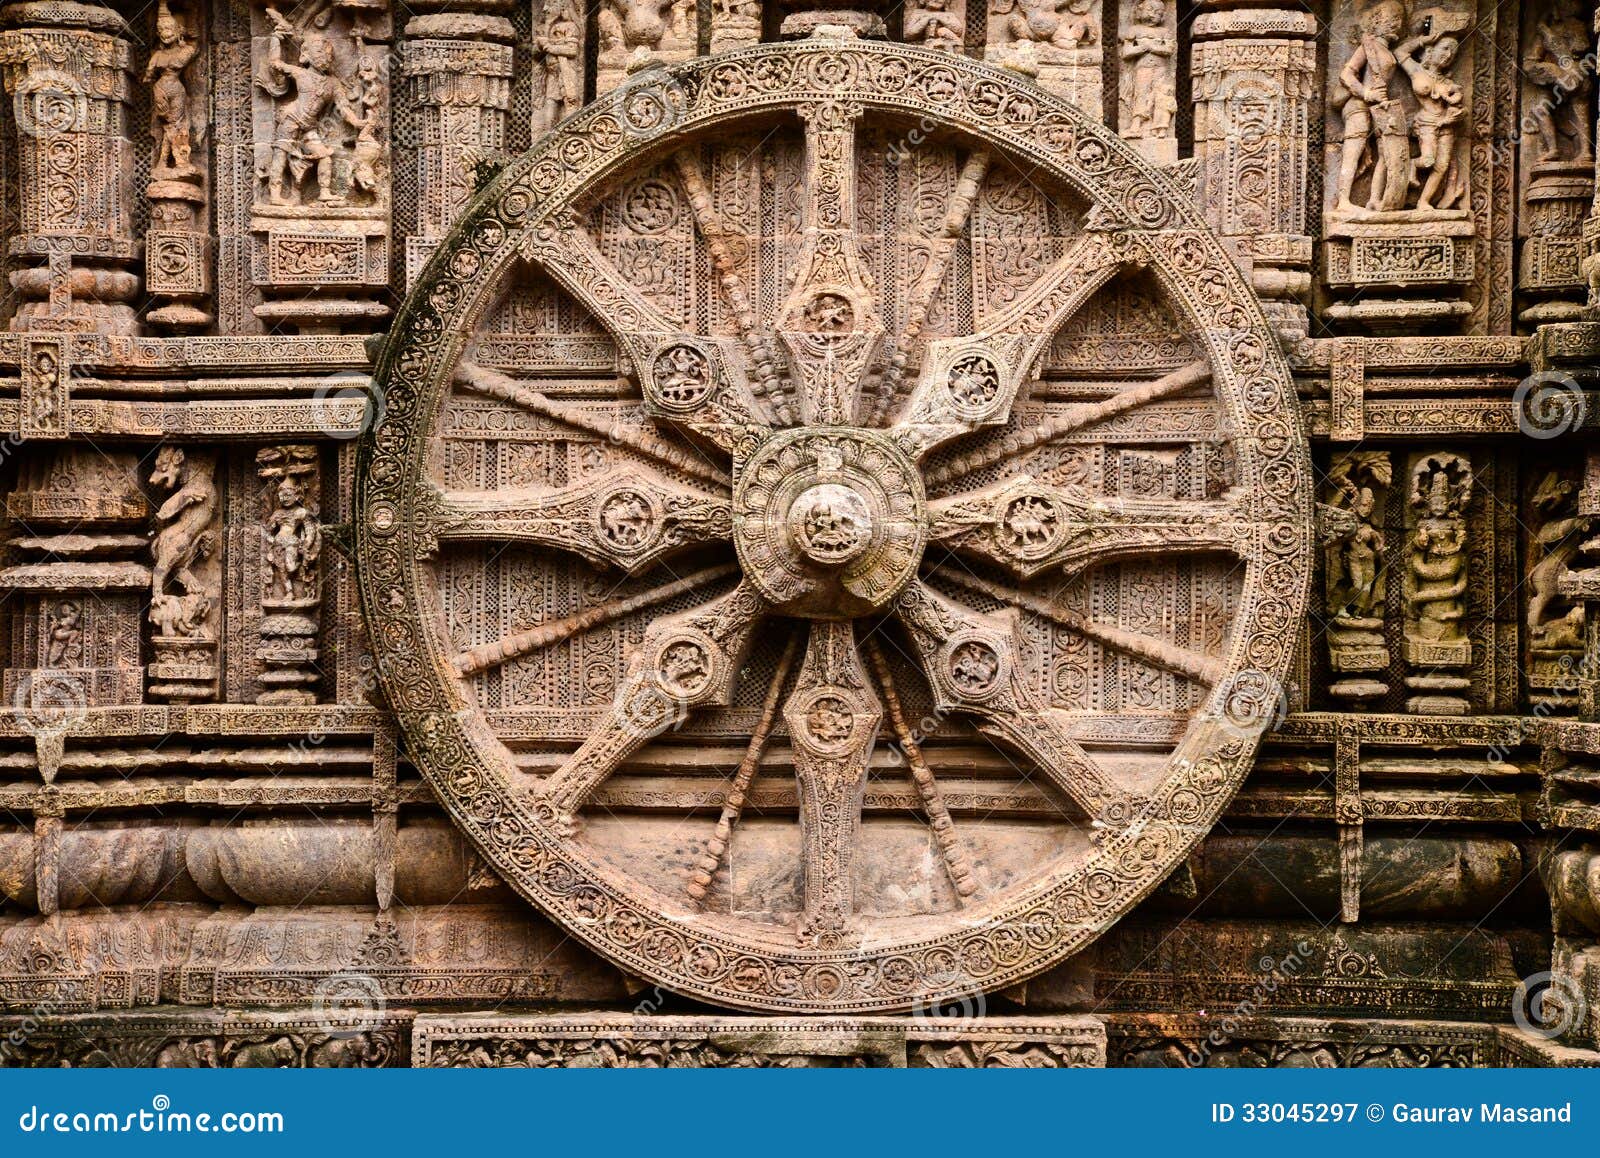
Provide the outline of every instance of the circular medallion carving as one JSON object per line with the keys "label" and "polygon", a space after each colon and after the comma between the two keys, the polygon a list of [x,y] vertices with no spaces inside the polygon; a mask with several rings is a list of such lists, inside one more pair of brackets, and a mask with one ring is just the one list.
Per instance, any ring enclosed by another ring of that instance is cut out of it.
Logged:
{"label": "circular medallion carving", "polygon": [[[845,1012],[920,1009],[1022,981],[1081,949],[1157,885],[1217,819],[1276,719],[1311,570],[1310,468],[1288,368],[1245,279],[1184,194],[1111,132],[1027,81],[967,59],[887,43],[816,38],[689,62],[642,78],[570,119],[497,176],[414,283],[377,372],[386,400],[360,470],[356,547],[378,673],[415,762],[450,815],[510,884],[578,939],[631,973],[711,1003],[773,1011]],[[900,197],[916,218],[958,230],[963,243],[934,251],[855,196],[910,180]],[[551,317],[582,319],[534,350],[496,313],[542,293]],[[915,174],[860,142],[923,125]],[[1053,232],[1058,261],[1021,261],[996,241]],[[1104,319],[1144,313],[1158,340],[1108,344]],[[503,488],[461,496],[465,478],[498,480]],[[950,286],[989,286],[981,311]],[[685,287],[673,268],[715,270]]]}

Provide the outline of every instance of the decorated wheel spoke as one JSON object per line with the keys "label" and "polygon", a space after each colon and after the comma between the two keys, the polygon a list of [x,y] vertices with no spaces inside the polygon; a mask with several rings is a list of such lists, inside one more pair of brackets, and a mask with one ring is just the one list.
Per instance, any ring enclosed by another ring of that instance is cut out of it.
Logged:
{"label": "decorated wheel spoke", "polygon": [[1043,349],[1061,327],[1121,269],[1129,263],[1136,248],[1125,235],[1091,232],[1084,234],[1032,289],[980,332],[964,338],[946,338],[932,342],[900,427],[915,437],[917,447],[924,453],[961,434],[1006,421],[1019,391]]}
{"label": "decorated wheel spoke", "polygon": [[615,567],[629,573],[643,571],[673,552],[706,543],[728,541],[731,536],[731,512],[729,499],[682,486],[668,479],[639,472],[608,475],[549,492],[517,490],[441,493],[437,499],[435,522],[440,540],[491,542],[552,547],[577,555],[597,565]]}
{"label": "decorated wheel spoke", "polygon": [[980,730],[1020,751],[1038,771],[1088,817],[1098,817],[1126,805],[1131,794],[1109,777],[1070,735],[1063,720],[1031,688],[1022,667],[1013,619],[980,613],[945,597],[920,580],[907,589],[895,604],[896,613],[909,634],[942,711],[960,711],[976,717]]}
{"label": "decorated wheel spoke", "polygon": [[777,1012],[898,1012],[1020,982],[1079,950],[1177,866],[1245,777],[1257,735],[1232,726],[1240,698],[1267,703],[1288,672],[1311,554],[1305,446],[1291,377],[1238,265],[1176,188],[1123,141],[1036,86],[976,61],[828,34],[698,59],[640,80],[570,119],[493,181],[418,280],[380,368],[389,403],[361,477],[358,555],[379,673],[428,784],[501,876],[567,931],[626,971],[702,1001]]}
{"label": "decorated wheel spoke", "polygon": [[805,127],[804,220],[793,286],[779,313],[779,330],[800,396],[800,419],[808,425],[839,426],[855,422],[860,390],[866,370],[877,352],[884,332],[856,232],[856,133],[861,107],[853,104],[826,101],[802,105],[799,111]]}
{"label": "decorated wheel spoke", "polygon": [[1099,496],[1069,484],[1044,484],[1026,475],[988,490],[932,501],[929,506],[930,540],[997,565],[1024,579],[1055,568],[1073,576],[1090,566],[1150,554],[1221,552],[1245,559],[1255,545],[1255,526],[1236,502],[1156,501]]}
{"label": "decorated wheel spoke", "polygon": [[730,477],[701,451],[668,442],[650,428],[598,418],[593,412],[571,402],[558,402],[506,375],[470,361],[464,361],[456,368],[455,385],[467,392],[506,402],[539,417],[596,436],[637,453],[660,464],[725,489],[732,486]]}
{"label": "decorated wheel spoke", "polygon": [[960,566],[940,567],[937,573],[942,580],[995,600],[1027,611],[1068,629],[1078,635],[1205,686],[1214,686],[1224,679],[1225,667],[1222,661],[1204,653],[1159,637],[1095,621],[1067,609],[1058,602],[976,577]]}
{"label": "decorated wheel spoke", "polygon": [[582,223],[574,218],[530,233],[523,247],[524,256],[538,264],[560,285],[609,324],[619,344],[632,363],[648,410],[656,416],[683,423],[730,447],[744,429],[762,425],[750,402],[750,389],[743,379],[741,358],[730,356],[730,343],[721,339],[693,335],[662,313],[599,249]]}
{"label": "decorated wheel spoke", "polygon": [[702,606],[657,620],[646,632],[618,687],[611,707],[593,733],[543,785],[540,798],[565,827],[572,827],[579,809],[601,783],[643,744],[684,721],[689,711],[702,706],[727,703],[737,673],[754,632],[767,611],[764,602],[743,583],[729,593]]}
{"label": "decorated wheel spoke", "polygon": [[821,620],[812,623],[805,660],[784,711],[792,742],[801,831],[804,904],[799,934],[801,944],[830,949],[854,943],[854,862],[867,769],[882,715],[881,705],[869,683],[859,655],[851,623]]}

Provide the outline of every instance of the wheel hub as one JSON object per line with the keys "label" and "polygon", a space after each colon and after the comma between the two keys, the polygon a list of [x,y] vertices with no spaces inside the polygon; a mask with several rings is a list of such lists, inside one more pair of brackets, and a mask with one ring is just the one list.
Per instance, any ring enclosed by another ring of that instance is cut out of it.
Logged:
{"label": "wheel hub", "polygon": [[734,539],[744,572],[778,611],[809,618],[842,619],[881,609],[900,592],[916,571],[926,539],[925,500],[919,473],[902,451],[880,431],[843,427],[788,430],[771,438],[756,451],[739,476],[734,497]]}

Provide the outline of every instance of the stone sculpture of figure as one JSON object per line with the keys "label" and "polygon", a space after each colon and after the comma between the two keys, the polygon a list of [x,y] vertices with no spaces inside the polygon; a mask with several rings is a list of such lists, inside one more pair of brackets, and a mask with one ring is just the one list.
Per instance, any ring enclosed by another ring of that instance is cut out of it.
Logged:
{"label": "stone sculpture of figure", "polygon": [[1558,0],[1549,20],[1537,23],[1522,63],[1523,71],[1529,82],[1544,92],[1528,105],[1539,161],[1586,160],[1590,155],[1588,99],[1594,85],[1589,55],[1589,32],[1571,0]]}
{"label": "stone sculpture of figure", "polygon": [[1133,9],[1132,22],[1120,39],[1120,56],[1123,63],[1120,79],[1123,135],[1131,139],[1158,139],[1171,137],[1177,108],[1173,63],[1177,52],[1177,41],[1167,29],[1167,6],[1165,0],[1138,0]]}
{"label": "stone sculpture of figure", "polygon": [[1581,647],[1581,639],[1572,627],[1582,625],[1582,606],[1561,608],[1566,601],[1559,591],[1559,583],[1577,555],[1590,526],[1590,519],[1576,514],[1574,499],[1579,485],[1553,470],[1544,477],[1531,499],[1531,506],[1539,521],[1532,532],[1539,554],[1527,577],[1530,591],[1526,620],[1530,639],[1534,645],[1550,648]]}
{"label": "stone sculpture of figure", "polygon": [[191,162],[192,147],[190,99],[183,75],[198,53],[198,42],[189,32],[183,20],[163,2],[159,5],[156,23],[157,46],[152,50],[143,78],[147,84],[152,82],[152,109],[156,149],[151,176],[158,179],[188,178],[199,172]]}
{"label": "stone sculpture of figure", "polygon": [[670,19],[677,0],[605,0],[599,11],[597,21],[602,53],[631,53],[642,60],[650,53],[661,48],[670,30]]}
{"label": "stone sculpture of figure", "polygon": [[[218,498],[210,467],[189,464],[181,447],[163,446],[157,453],[155,468],[150,477],[152,485],[173,491],[155,514],[157,529],[152,544],[152,574],[150,620],[165,636],[194,635],[207,619],[214,600],[192,568],[215,549],[215,537],[211,527],[218,509]],[[175,582],[180,594],[168,590]]]}
{"label": "stone sculpture of figure", "polygon": [[906,40],[936,51],[961,53],[965,35],[965,24],[959,15],[949,10],[949,0],[921,0],[923,2],[907,11],[904,22],[904,35]]}
{"label": "stone sculpture of figure", "polygon": [[535,39],[535,52],[539,60],[543,81],[539,128],[548,130],[572,112],[581,104],[582,96],[578,73],[578,61],[581,49],[579,28],[568,4],[564,2],[548,11]]}
{"label": "stone sculpture of figure", "polygon": [[1334,561],[1338,572],[1330,597],[1329,611],[1336,618],[1352,620],[1369,620],[1384,596],[1379,583],[1385,539],[1376,522],[1376,496],[1371,486],[1358,485],[1347,473],[1336,481],[1347,502],[1355,525],[1334,544]]}
{"label": "stone sculpture of figure", "polygon": [[[1456,179],[1456,151],[1457,125],[1466,114],[1461,86],[1449,78],[1448,71],[1457,58],[1460,43],[1453,36],[1413,37],[1396,49],[1396,57],[1409,76],[1419,106],[1415,118],[1415,131],[1419,147],[1416,168],[1428,172],[1415,208],[1424,211],[1452,208],[1464,192]],[[1413,54],[1424,44],[1420,58]]]}
{"label": "stone sculpture of figure", "polygon": [[384,146],[378,135],[382,116],[388,102],[388,87],[382,78],[378,60],[364,52],[364,38],[358,34],[356,40],[360,63],[352,87],[338,99],[339,112],[345,122],[358,131],[353,152],[350,181],[353,188],[376,199],[379,193],[381,181],[380,172],[384,162]]}
{"label": "stone sculpture of figure", "polygon": [[267,540],[266,557],[271,575],[268,596],[286,600],[301,598],[309,594],[315,579],[315,565],[320,555],[321,531],[317,515],[306,506],[302,486],[291,477],[283,477],[276,490],[276,506],[268,517],[265,529]]}
{"label": "stone sculpture of figure", "polygon": [[83,649],[81,618],[81,606],[74,600],[62,600],[49,614],[46,667],[53,668],[67,668],[81,666]]}
{"label": "stone sculpture of figure", "polygon": [[1463,626],[1469,562],[1465,550],[1466,528],[1463,516],[1471,480],[1453,481],[1451,464],[1425,460],[1413,480],[1412,504],[1421,511],[1408,546],[1408,561],[1412,581],[1407,598],[1410,628],[1417,638],[1430,642],[1464,640]]}
{"label": "stone sculpture of figure", "polygon": [[1089,15],[1093,0],[1017,0],[1004,0],[993,7],[994,16],[1004,16],[1004,25],[1009,41],[1018,44],[1048,45],[1058,48],[1073,48],[1098,40],[1098,31]]}
{"label": "stone sculpture of figure", "polygon": [[[313,33],[300,34],[276,9],[270,6],[265,10],[274,25],[268,56],[255,83],[277,100],[274,140],[265,175],[270,203],[277,205],[292,204],[306,173],[314,167],[318,188],[317,201],[322,204],[343,204],[343,199],[333,189],[334,148],[324,137],[323,118],[345,94],[337,73],[334,46],[324,35]],[[290,64],[284,58],[285,40],[300,39],[299,64]]]}
{"label": "stone sculpture of figure", "polygon": [[1395,50],[1405,26],[1405,7],[1401,0],[1378,0],[1361,15],[1359,43],[1339,75],[1342,85],[1343,138],[1338,189],[1338,210],[1346,215],[1358,215],[1362,210],[1353,202],[1354,188],[1375,135],[1376,145],[1367,210],[1388,211],[1403,209],[1410,181],[1410,138],[1404,107],[1388,90],[1399,64]]}

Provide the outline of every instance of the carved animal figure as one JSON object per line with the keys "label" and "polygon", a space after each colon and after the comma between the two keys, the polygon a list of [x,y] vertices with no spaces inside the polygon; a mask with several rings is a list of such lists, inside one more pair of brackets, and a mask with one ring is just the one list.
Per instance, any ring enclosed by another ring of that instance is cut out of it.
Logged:
{"label": "carved animal figure", "polygon": [[[183,449],[168,445],[158,451],[155,468],[150,478],[153,485],[175,491],[160,507],[155,517],[158,529],[152,542],[153,558],[150,619],[166,635],[193,635],[208,616],[213,600],[192,568],[214,550],[215,536],[210,528],[218,510],[218,497],[209,465],[198,467],[186,463]],[[182,593],[180,597],[168,589],[174,581]]]}

